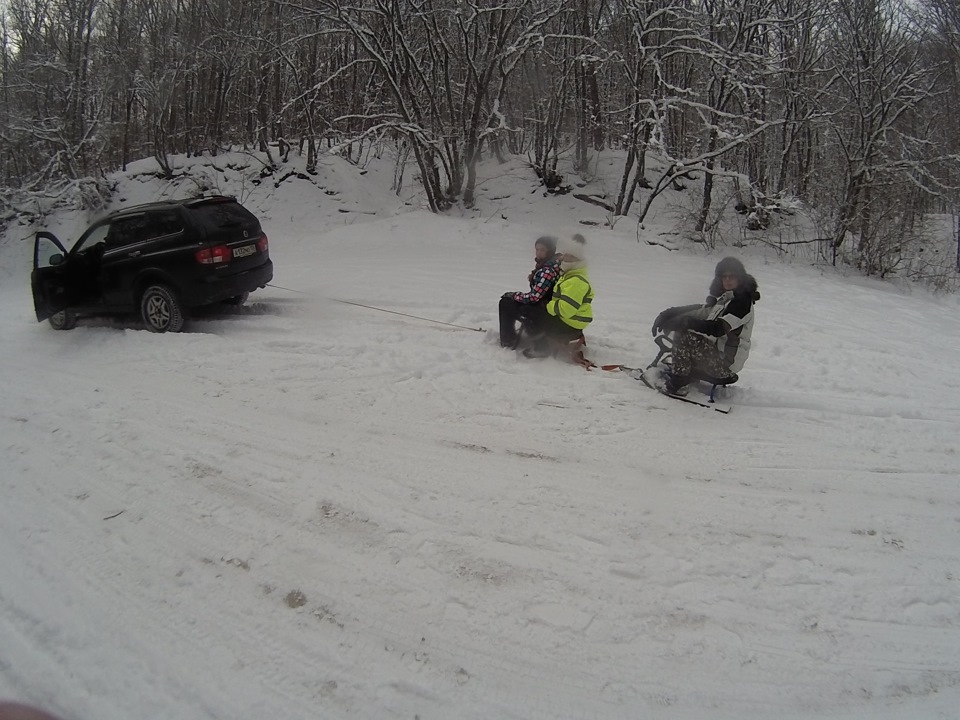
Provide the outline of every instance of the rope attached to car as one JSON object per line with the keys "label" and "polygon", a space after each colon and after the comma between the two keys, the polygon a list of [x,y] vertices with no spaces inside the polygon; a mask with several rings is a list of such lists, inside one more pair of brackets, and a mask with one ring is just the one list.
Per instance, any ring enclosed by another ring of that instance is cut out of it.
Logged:
{"label": "rope attached to car", "polygon": [[325,297],[312,293],[276,285],[268,282],[267,287],[304,295],[342,304],[364,308],[418,320],[449,327],[476,332],[484,332],[483,328],[465,326],[410,314],[378,307],[361,303],[334,298]]}

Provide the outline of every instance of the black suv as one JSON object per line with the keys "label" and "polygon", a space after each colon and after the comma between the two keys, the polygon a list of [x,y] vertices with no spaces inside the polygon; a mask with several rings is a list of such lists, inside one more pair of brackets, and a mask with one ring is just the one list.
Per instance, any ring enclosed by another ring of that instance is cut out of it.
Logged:
{"label": "black suv", "polygon": [[268,250],[268,241],[257,218],[231,197],[217,196],[155,203],[127,208],[113,213],[90,226],[68,252],[54,235],[45,231],[36,234],[31,283],[38,322],[49,318],[54,329],[72,329],[79,315],[113,315],[139,312],[147,328],[155,332],[180,331],[188,309],[225,301],[242,304],[250,292],[272,281],[273,269]]}

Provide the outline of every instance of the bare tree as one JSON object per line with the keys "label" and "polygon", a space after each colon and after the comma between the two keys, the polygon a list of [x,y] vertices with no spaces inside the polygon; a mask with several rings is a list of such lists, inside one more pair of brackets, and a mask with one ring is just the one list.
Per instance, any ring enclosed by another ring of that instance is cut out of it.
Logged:
{"label": "bare tree", "polygon": [[899,250],[919,211],[915,192],[903,192],[910,187],[930,192],[935,181],[923,156],[927,144],[917,110],[929,104],[934,90],[936,69],[922,64],[924,30],[913,23],[898,0],[834,0],[835,14],[829,51],[832,73],[829,83],[832,111],[828,125],[832,140],[831,149],[837,151],[842,184],[836,209],[833,242],[833,262],[848,236],[856,236],[856,263],[866,273],[885,275],[895,269]]}
{"label": "bare tree", "polygon": [[[47,0],[8,0],[0,14],[0,196],[10,198],[31,192],[55,198],[75,191],[94,204],[107,190],[103,172],[152,155],[165,176],[175,174],[177,153],[215,155],[231,146],[258,150],[269,173],[298,152],[313,173],[323,152],[337,152],[356,163],[372,148],[395,148],[399,189],[409,154],[431,210],[476,203],[477,167],[484,153],[525,155],[547,189],[562,189],[561,157],[570,154],[574,171],[588,177],[591,156],[607,146],[622,151],[623,163],[612,207],[615,214],[645,218],[654,200],[669,188],[703,179],[693,224],[703,232],[716,221],[715,180],[734,177],[745,213],[778,195],[798,197],[830,217],[832,261],[849,261],[869,273],[888,274],[908,268],[925,241],[927,214],[960,209],[960,11],[953,0],[705,0]],[[647,178],[651,152],[666,164],[660,175]]]}

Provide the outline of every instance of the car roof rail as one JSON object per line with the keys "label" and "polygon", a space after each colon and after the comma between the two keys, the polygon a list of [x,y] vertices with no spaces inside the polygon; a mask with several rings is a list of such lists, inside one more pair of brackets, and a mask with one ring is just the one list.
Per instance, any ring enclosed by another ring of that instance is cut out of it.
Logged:
{"label": "car roof rail", "polygon": [[232,202],[237,202],[236,196],[230,195],[209,195],[189,199],[183,202],[184,206],[191,208],[206,204],[210,204]]}

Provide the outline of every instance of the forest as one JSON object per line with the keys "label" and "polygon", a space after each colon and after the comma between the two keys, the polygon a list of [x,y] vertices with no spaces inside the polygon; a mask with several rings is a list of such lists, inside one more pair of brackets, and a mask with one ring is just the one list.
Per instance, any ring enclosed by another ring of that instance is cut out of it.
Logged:
{"label": "forest", "polygon": [[958,215],[960,198],[960,5],[954,0],[85,0],[7,0],[0,13],[0,218],[9,218],[29,197],[72,194],[89,207],[105,203],[111,191],[106,175],[144,157],[156,158],[161,174],[173,175],[172,157],[248,149],[265,158],[264,173],[275,171],[294,153],[304,157],[308,174],[326,152],[362,165],[371,153],[387,152],[396,163],[396,184],[418,182],[433,212],[476,202],[477,166],[483,160],[522,156],[549,191],[561,191],[572,171],[587,177],[598,152],[615,149],[622,160],[618,186],[604,202],[611,215],[643,219],[655,198],[673,186],[694,190],[693,231],[707,235],[730,201],[717,191],[721,178],[737,189],[732,202],[760,228],[784,208],[801,202],[817,220],[818,239],[830,255],[870,275],[888,276],[930,242],[929,218]]}

